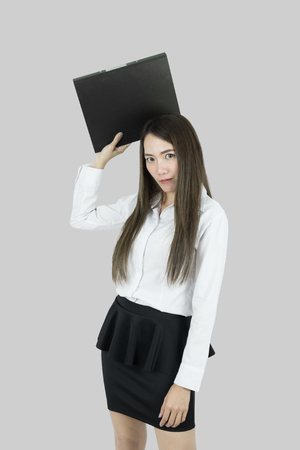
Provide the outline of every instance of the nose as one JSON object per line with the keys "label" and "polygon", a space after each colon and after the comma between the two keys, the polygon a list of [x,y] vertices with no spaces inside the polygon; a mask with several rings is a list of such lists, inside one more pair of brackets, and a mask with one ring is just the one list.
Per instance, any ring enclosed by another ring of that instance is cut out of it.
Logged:
{"label": "nose", "polygon": [[160,175],[162,175],[168,172],[167,166],[165,161],[163,159],[162,161],[158,161],[157,172]]}

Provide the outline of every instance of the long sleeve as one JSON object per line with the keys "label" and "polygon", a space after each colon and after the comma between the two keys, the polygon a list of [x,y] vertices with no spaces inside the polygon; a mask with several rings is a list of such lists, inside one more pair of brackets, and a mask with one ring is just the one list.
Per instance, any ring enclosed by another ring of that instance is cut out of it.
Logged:
{"label": "long sleeve", "polygon": [[96,206],[100,184],[105,170],[93,168],[89,165],[84,165],[79,168],[75,182],[73,198],[73,204],[70,221],[72,227],[84,230],[105,230],[121,228],[136,206],[137,197],[137,193],[120,198],[115,204]]}
{"label": "long sleeve", "polygon": [[195,278],[196,281],[192,301],[192,317],[186,345],[184,350],[181,364],[175,378],[174,383],[186,388],[199,392],[208,358],[209,347],[217,310],[217,305],[222,282],[225,265],[227,251],[228,231],[228,221],[224,209],[222,212],[217,214],[210,222],[207,226],[199,242],[196,253]]}

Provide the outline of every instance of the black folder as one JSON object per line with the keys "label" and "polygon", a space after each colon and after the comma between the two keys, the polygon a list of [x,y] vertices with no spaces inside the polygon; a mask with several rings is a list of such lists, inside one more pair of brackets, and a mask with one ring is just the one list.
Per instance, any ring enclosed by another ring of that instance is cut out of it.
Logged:
{"label": "black folder", "polygon": [[106,145],[110,143],[118,132],[123,132],[123,136],[118,145],[123,145],[139,140],[142,127],[148,119],[167,113],[180,113],[179,107],[169,66],[166,53],[162,53],[135,61],[116,67],[73,79],[74,84],[95,153],[100,152]]}

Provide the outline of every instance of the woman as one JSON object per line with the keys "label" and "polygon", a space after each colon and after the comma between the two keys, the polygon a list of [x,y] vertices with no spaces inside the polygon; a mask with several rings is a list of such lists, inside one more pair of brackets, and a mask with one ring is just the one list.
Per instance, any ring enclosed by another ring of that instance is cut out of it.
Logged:
{"label": "woman", "polygon": [[199,391],[208,357],[215,353],[210,343],[224,270],[227,250],[228,224],[226,215],[220,204],[212,198],[205,168],[201,146],[194,128],[186,118],[178,114],[167,114],[148,121],[142,131],[140,141],[140,176],[138,193],[120,198],[114,205],[96,207],[98,191],[106,164],[114,157],[123,153],[130,144],[116,147],[123,134],[119,132],[112,142],[96,155],[93,165],[84,165],[79,169],[75,186],[71,224],[75,228],[89,230],[122,229],[113,253],[112,276],[118,295],[109,310],[100,331],[96,345],[101,351],[102,366],[107,402],[115,432],[116,449],[144,449],[146,444],[146,423],[154,426],[160,450],[196,449],[195,434],[195,391]]}

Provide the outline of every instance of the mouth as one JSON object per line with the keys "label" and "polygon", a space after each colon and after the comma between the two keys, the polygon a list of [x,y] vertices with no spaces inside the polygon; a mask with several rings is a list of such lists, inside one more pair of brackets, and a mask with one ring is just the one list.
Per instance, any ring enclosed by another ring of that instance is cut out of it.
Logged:
{"label": "mouth", "polygon": [[172,180],[170,179],[164,179],[159,181],[162,183],[167,183]]}

